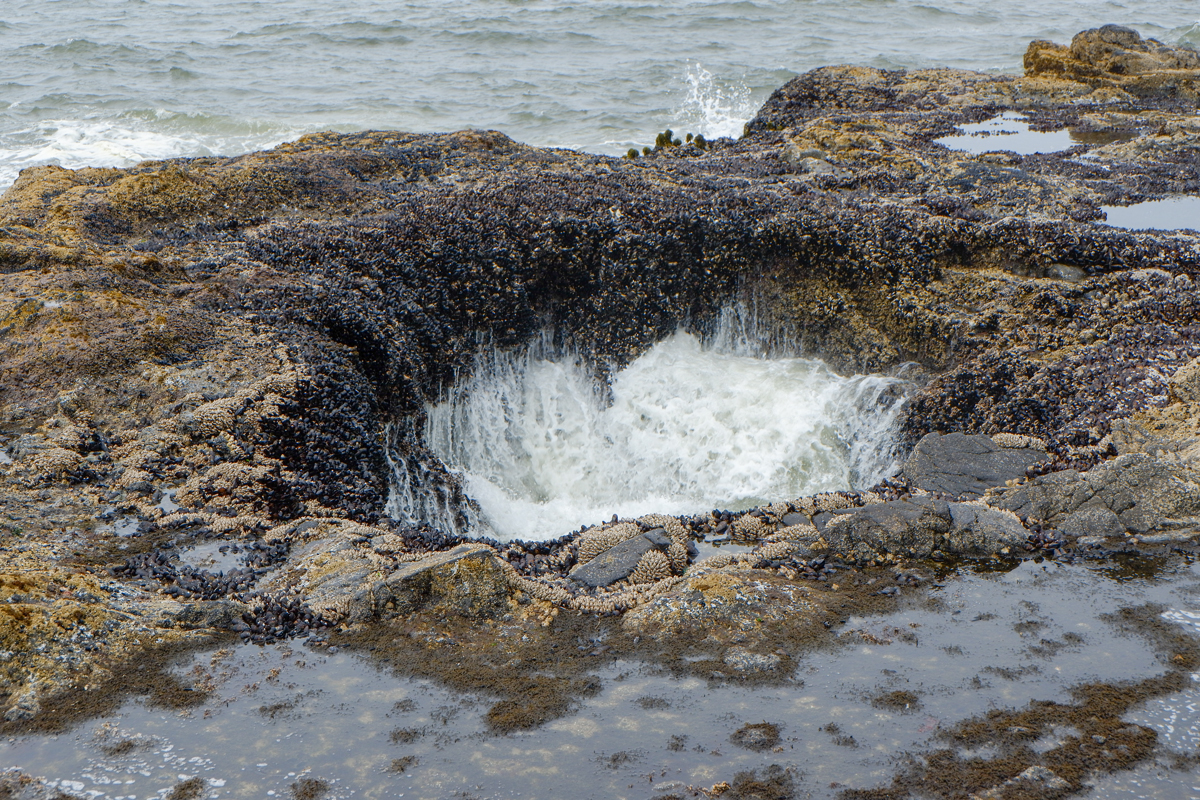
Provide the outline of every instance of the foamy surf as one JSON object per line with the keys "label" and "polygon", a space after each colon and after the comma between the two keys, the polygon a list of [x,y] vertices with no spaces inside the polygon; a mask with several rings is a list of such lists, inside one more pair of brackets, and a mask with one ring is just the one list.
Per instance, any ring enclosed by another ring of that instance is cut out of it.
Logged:
{"label": "foamy surf", "polygon": [[[895,470],[894,433],[904,382],[884,376],[839,377],[819,361],[794,357],[763,358],[741,353],[729,337],[716,337],[707,345],[690,333],[680,332],[659,343],[614,376],[606,391],[575,356],[491,351],[482,354],[470,378],[454,388],[447,399],[429,407],[424,435],[427,445],[447,466],[463,475],[466,491],[481,509],[471,533],[507,539],[547,539],[618,515],[626,517],[649,513],[691,514],[714,508],[739,509],[813,493],[870,486]],[[391,509],[429,507],[418,502],[399,503],[394,497]]]}
{"label": "foamy surf", "polygon": [[115,119],[93,118],[78,119],[62,118],[41,120],[36,125],[0,135],[0,191],[12,185],[22,169],[33,166],[54,165],[70,169],[89,167],[129,167],[145,161],[245,153],[270,148],[301,135],[304,131],[251,123],[243,123],[201,115],[175,114],[159,111],[123,115]]}
{"label": "foamy surf", "polygon": [[682,103],[675,113],[676,123],[688,132],[698,133],[709,139],[724,137],[738,138],[742,135],[744,126],[755,114],[757,107],[752,98],[752,90],[744,83],[730,83],[722,81],[698,63],[688,65],[685,76],[686,93]]}

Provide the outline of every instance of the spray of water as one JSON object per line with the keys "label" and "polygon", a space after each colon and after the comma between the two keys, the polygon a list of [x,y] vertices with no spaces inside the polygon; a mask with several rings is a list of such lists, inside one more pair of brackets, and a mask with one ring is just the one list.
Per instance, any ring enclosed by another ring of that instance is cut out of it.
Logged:
{"label": "spray of water", "polygon": [[[479,507],[469,520],[473,533],[507,539],[546,539],[618,514],[624,517],[650,513],[692,514],[716,507],[738,509],[818,492],[870,486],[896,470],[895,427],[905,383],[885,376],[839,377],[819,361],[789,356],[762,357],[742,315],[726,315],[706,342],[687,332],[677,332],[614,375],[608,386],[600,385],[577,355],[554,353],[545,341],[519,352],[481,351],[471,377],[457,385],[443,402],[428,407],[423,439],[430,450],[451,469],[460,473],[466,493]],[[440,497],[425,498],[410,469],[397,472],[389,513],[456,529]]]}
{"label": "spray of water", "polygon": [[300,131],[262,124],[241,123],[209,115],[193,115],[157,111],[125,114],[114,120],[97,116],[83,119],[42,119],[33,127],[0,133],[0,190],[8,187],[16,178],[20,170],[30,166],[52,164],[73,169],[83,167],[128,167],[146,160],[238,153],[270,148],[298,135]]}
{"label": "spray of water", "polygon": [[685,76],[687,90],[684,101],[674,116],[678,125],[687,131],[699,133],[710,139],[722,137],[740,137],[746,122],[754,116],[755,108],[751,99],[751,89],[743,83],[729,84],[719,82],[712,74],[698,63],[688,65]]}

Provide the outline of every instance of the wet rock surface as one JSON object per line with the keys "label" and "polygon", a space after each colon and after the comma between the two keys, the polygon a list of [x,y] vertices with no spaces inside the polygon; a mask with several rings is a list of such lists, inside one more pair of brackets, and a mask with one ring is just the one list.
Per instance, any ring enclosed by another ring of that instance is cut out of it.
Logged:
{"label": "wet rock surface", "polygon": [[671,542],[664,532],[652,531],[640,535],[615,545],[589,561],[572,570],[570,574],[572,579],[592,587],[607,586],[631,574],[645,555],[652,550],[667,551]]}
{"label": "wet rock surface", "polygon": [[[186,706],[189,686],[121,678],[122,666],[153,655],[154,670],[167,670],[171,651],[226,637],[261,643],[303,638],[325,648],[340,634],[383,648],[371,630],[400,620],[423,638],[433,617],[484,627],[510,615],[549,629],[562,613],[587,619],[620,614],[619,637],[712,637],[693,668],[706,679],[769,680],[791,664],[779,636],[820,636],[847,619],[844,608],[890,603],[927,581],[926,559],[1099,556],[1120,551],[1193,547],[1200,524],[1200,295],[1195,235],[1099,227],[1100,206],[1197,191],[1194,56],[1112,28],[1081,33],[1068,49],[1034,42],[1023,77],[830,66],[795,78],[772,95],[740,140],[666,147],[636,161],[524,147],[496,132],[315,134],[265,153],[142,164],[130,169],[28,169],[0,201],[0,547],[4,547],[0,625],[0,707],[9,726],[38,725],[49,709],[68,722],[96,711],[77,694],[97,685]],[[747,511],[615,520],[551,542],[467,543],[464,485],[421,442],[422,407],[470,364],[480,341],[516,348],[549,325],[602,374],[686,323],[702,330],[737,295],[751,298],[804,348],[843,370],[887,370],[914,361],[923,381],[904,422],[912,469],[871,490],[784,499]],[[933,140],[1004,111],[1020,110],[1034,128],[1096,134],[1061,154],[957,153]],[[492,727],[517,731],[555,717],[589,690],[582,670],[506,684]],[[394,470],[421,484],[451,522],[445,531],[383,513]],[[236,570],[205,570],[179,562],[182,547],[224,541],[251,553]],[[606,659],[612,646],[579,621],[580,654]],[[708,541],[744,547],[698,561],[695,545]],[[495,682],[453,673],[460,689],[487,691]],[[422,657],[457,645],[430,639]],[[429,662],[452,672],[456,660],[443,653]]]}
{"label": "wet rock surface", "polygon": [[917,443],[911,456],[904,466],[904,475],[912,487],[957,498],[973,499],[979,497],[990,488],[1024,476],[1027,468],[1047,458],[1045,450],[1034,447],[1007,448],[998,446],[990,437],[980,435],[970,436],[959,433],[945,434],[929,433]]}

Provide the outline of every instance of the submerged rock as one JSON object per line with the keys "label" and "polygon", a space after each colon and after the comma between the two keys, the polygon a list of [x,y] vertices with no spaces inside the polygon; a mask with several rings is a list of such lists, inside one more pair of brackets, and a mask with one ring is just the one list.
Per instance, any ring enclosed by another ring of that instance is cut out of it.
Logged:
{"label": "submerged rock", "polygon": [[682,634],[705,636],[722,632],[755,630],[766,624],[804,626],[815,622],[822,607],[808,588],[772,574],[758,571],[716,571],[686,578],[672,590],[626,613],[621,624],[629,631],[666,637]]}

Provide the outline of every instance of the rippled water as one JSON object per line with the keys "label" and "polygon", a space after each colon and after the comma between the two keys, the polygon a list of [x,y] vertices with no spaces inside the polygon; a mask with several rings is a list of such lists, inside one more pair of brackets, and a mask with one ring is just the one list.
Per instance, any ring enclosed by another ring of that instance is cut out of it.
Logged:
{"label": "rippled water", "polygon": [[[1087,682],[1134,680],[1160,673],[1163,665],[1143,639],[1117,630],[1104,616],[1117,609],[1155,601],[1167,605],[1166,620],[1196,631],[1196,565],[1179,564],[1158,579],[1115,579],[1101,569],[1029,562],[1006,574],[959,573],[934,590],[935,605],[912,605],[887,615],[848,618],[836,647],[817,652],[796,650],[797,669],[783,684],[756,688],[720,681],[673,677],[637,662],[596,663],[600,694],[581,701],[577,711],[534,730],[504,735],[488,732],[483,717],[494,698],[455,694],[436,684],[394,676],[344,652],[332,655],[293,646],[243,647],[200,656],[181,670],[206,675],[216,688],[206,705],[189,713],[168,713],[128,700],[116,714],[58,736],[27,736],[0,741],[0,766],[16,766],[86,798],[169,798],[177,782],[199,777],[208,798],[288,798],[304,779],[324,782],[327,798],[612,798],[648,799],[731,780],[737,772],[776,764],[792,771],[798,797],[834,800],[843,788],[886,787],[906,754],[946,745],[936,735],[968,717],[1039,701],[1071,702],[1071,687]],[[1095,776],[1091,798],[1188,798],[1196,778],[1166,766],[1171,755],[1196,752],[1198,715],[1194,688],[1138,706],[1125,719],[1154,729],[1160,735],[1154,761],[1129,772]],[[780,745],[763,753],[743,749],[730,738],[742,725],[766,720],[780,727]],[[915,693],[918,708],[882,708],[873,698],[898,689]],[[1047,735],[1035,746],[1049,748],[1056,740]]]}
{"label": "rippled water", "polygon": [[614,153],[649,143],[667,125],[712,136],[735,134],[772,90],[797,73],[823,64],[855,62],[888,68],[940,66],[1019,72],[1024,48],[1033,37],[1066,41],[1078,30],[1114,21],[1167,41],[1200,42],[1200,15],[1191,0],[1037,2],[1006,0],[985,5],[958,0],[669,0],[650,4],[634,0],[594,0],[578,3],[520,0],[327,3],[303,0],[283,4],[230,0],[151,2],[147,0],[7,0],[0,9],[0,36],[5,68],[0,83],[0,187],[9,184],[20,168],[36,164],[127,165],[142,159],[243,152],[263,148],[312,130],[382,128],[425,132],[475,127],[499,129],[524,142]]}

